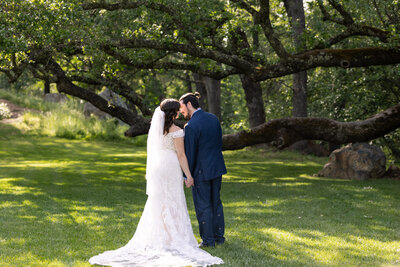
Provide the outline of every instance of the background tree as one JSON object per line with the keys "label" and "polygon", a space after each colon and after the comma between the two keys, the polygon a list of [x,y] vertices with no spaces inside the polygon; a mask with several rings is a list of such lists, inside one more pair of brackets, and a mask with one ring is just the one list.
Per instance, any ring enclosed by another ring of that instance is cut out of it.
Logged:
{"label": "background tree", "polygon": [[[399,3],[391,1],[383,1],[368,5],[349,0],[343,4],[334,0],[310,2],[306,10],[307,31],[303,34],[306,50],[297,50],[294,41],[288,15],[282,2],[262,0],[256,1],[233,0],[229,2],[220,0],[202,1],[89,1],[83,4],[79,1],[22,1],[10,0],[1,4],[0,22],[2,26],[0,33],[1,69],[11,82],[17,81],[25,70],[30,70],[37,79],[47,78],[57,85],[58,91],[75,96],[90,102],[100,109],[133,126],[127,133],[133,136],[147,133],[152,108],[163,94],[160,84],[142,88],[137,86],[149,72],[149,83],[157,81],[160,71],[189,71],[218,81],[233,75],[240,75],[248,110],[251,127],[265,120],[261,89],[264,81],[322,67],[336,67],[349,68],[396,64],[400,62],[399,37]],[[331,140],[320,127],[308,128],[313,133],[308,135],[302,132],[304,120],[294,118],[280,120],[280,123],[264,123],[256,127],[269,128],[268,138],[259,138],[255,131],[226,136],[225,149],[236,148],[229,141],[239,137],[243,138],[239,144],[246,145],[272,140],[287,140],[280,144],[287,145],[298,137],[285,138],[282,133],[294,125],[300,126],[293,132],[305,139],[313,138],[338,142],[365,140],[355,129],[343,132],[348,137]],[[392,116],[397,110],[395,105],[389,112],[379,113],[379,118],[391,126],[382,128],[372,120],[364,121],[371,132],[368,138],[375,138],[394,130],[399,126]],[[108,87],[136,106],[139,112],[111,106],[92,89]],[[321,119],[308,118],[314,126],[324,126]]]}

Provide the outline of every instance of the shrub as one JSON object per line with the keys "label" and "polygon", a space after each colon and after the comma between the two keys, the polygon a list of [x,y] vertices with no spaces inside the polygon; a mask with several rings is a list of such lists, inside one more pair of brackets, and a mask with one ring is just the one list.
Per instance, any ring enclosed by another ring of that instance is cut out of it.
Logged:
{"label": "shrub", "polygon": [[0,103],[0,120],[9,118],[11,117],[11,113],[9,109],[7,104],[5,103]]}

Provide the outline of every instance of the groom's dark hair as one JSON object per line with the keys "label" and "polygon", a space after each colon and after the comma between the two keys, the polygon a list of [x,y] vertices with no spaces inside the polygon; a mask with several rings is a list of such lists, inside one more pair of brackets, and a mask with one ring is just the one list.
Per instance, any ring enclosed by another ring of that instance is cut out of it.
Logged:
{"label": "groom's dark hair", "polygon": [[180,97],[179,101],[183,101],[183,102],[186,106],[188,102],[190,102],[194,109],[195,107],[195,109],[199,108],[199,104],[198,100],[200,97],[200,93],[196,92],[194,93],[187,93]]}

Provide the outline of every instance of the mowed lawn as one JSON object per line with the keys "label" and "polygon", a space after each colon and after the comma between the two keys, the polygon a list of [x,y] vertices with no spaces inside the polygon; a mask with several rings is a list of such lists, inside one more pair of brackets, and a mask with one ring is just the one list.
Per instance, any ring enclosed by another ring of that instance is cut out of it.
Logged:
{"label": "mowed lawn", "polygon": [[[223,259],[228,266],[400,266],[400,181],[390,180],[350,181],[312,177],[328,160],[286,152],[273,152],[260,149],[247,149],[224,153],[229,173],[223,177],[222,199],[224,206],[226,226],[226,244],[207,250]],[[122,246],[132,237],[146,201],[145,182],[146,148],[116,142],[92,142],[40,137],[8,136],[2,134],[0,138],[0,266],[89,266],[87,260],[95,254]],[[185,189],[190,214],[195,235],[199,238],[190,190]]]}

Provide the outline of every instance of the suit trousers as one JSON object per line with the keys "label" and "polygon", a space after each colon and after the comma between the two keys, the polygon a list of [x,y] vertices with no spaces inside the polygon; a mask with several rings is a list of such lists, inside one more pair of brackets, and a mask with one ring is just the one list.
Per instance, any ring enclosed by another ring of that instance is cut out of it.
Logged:
{"label": "suit trousers", "polygon": [[199,230],[204,245],[214,246],[216,244],[225,242],[224,233],[225,229],[223,209],[222,203],[220,199],[220,192],[222,179],[222,175],[214,179],[203,181],[195,181],[195,185],[192,189],[192,192],[196,215],[199,225]]}

